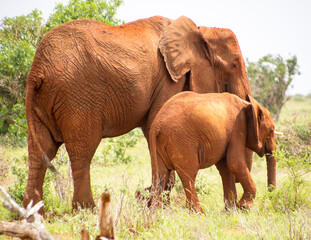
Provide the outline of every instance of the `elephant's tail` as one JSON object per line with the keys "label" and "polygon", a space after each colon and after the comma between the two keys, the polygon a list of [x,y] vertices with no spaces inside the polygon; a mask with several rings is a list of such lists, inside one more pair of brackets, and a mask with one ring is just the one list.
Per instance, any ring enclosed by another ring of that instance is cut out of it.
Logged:
{"label": "elephant's tail", "polygon": [[[35,91],[41,86],[42,82],[42,80],[38,78],[36,74],[31,70],[27,79],[26,94],[25,104],[26,106],[26,115],[28,127],[28,139],[31,135],[32,142],[32,146],[28,146],[34,148],[42,157],[43,162],[46,166],[48,168],[53,172],[57,172],[57,171],[53,165],[51,164],[50,160],[46,154],[42,149],[41,145],[37,137],[36,131],[35,128],[35,115],[38,115],[38,107],[35,101]],[[40,120],[42,119],[39,116]]]}

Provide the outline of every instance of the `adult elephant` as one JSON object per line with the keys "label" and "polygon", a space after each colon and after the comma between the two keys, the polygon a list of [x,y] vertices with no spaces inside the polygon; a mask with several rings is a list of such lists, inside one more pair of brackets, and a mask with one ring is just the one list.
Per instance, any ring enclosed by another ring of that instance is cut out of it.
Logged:
{"label": "adult elephant", "polygon": [[33,199],[35,203],[42,199],[42,187],[47,165],[45,163],[54,157],[60,145],[64,142],[70,158],[74,181],[73,207],[81,206],[92,207],[94,203],[90,186],[90,165],[92,157],[102,138],[118,136],[140,126],[147,138],[152,121],[163,104],[172,96],[184,90],[191,90],[199,93],[216,92],[231,92],[244,99],[251,92],[244,61],[236,37],[230,30],[201,27],[197,27],[189,18],[183,17],[173,20],[157,16],[118,26],[108,26],[101,22],[90,20],[77,20],[66,23],[53,29],[42,38],[38,48],[27,80],[26,93],[26,112],[29,129],[28,134],[29,166],[28,180],[23,202],[25,207]]}

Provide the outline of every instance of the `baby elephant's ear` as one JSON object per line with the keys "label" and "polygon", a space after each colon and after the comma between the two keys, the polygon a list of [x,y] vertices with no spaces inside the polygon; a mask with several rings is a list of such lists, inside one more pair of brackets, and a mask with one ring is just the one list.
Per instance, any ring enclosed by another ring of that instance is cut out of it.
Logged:
{"label": "baby elephant's ear", "polygon": [[247,126],[247,147],[256,152],[256,153],[260,152],[260,149],[262,149],[262,141],[260,131],[260,127],[264,117],[263,112],[260,106],[256,100],[252,97],[248,95],[247,94],[246,100],[250,102],[250,105],[246,108]]}

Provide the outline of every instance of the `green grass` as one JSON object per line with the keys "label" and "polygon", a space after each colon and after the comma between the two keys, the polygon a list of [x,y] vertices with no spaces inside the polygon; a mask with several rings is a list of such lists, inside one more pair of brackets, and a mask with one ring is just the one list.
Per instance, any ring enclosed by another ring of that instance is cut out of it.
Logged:
{"label": "green grass", "polygon": [[[123,164],[111,165],[100,162],[103,150],[103,144],[98,148],[91,166],[92,189],[95,202],[99,201],[100,195],[106,188],[110,191],[112,199],[111,209],[116,223],[116,238],[121,239],[311,239],[311,181],[309,175],[304,175],[303,184],[293,189],[287,171],[283,169],[278,169],[277,182],[277,189],[271,193],[267,191],[266,163],[264,159],[255,156],[252,173],[257,189],[257,196],[251,211],[232,210],[228,212],[224,211],[223,194],[221,180],[217,169],[213,167],[199,171],[196,184],[199,189],[198,195],[205,213],[204,215],[197,215],[185,208],[185,195],[179,179],[177,179],[176,185],[172,192],[170,206],[151,215],[145,204],[136,202],[135,191],[149,186],[151,181],[151,168],[147,142],[143,139],[133,148],[126,151],[132,156],[133,160],[130,164]],[[66,155],[57,160],[64,163],[57,166],[63,175],[62,183],[69,181],[66,188],[66,200],[61,200],[54,189],[55,183],[52,174],[48,177],[50,184],[45,200],[49,206],[44,224],[47,230],[58,239],[80,239],[80,232],[82,225],[89,231],[94,239],[99,232],[97,225],[98,208],[94,211],[82,210],[77,213],[72,213],[70,203],[72,195],[72,189]],[[17,164],[22,171],[27,165],[27,148],[17,149],[1,147],[0,161],[0,184],[7,188],[14,185],[16,179],[9,170],[12,165]],[[311,119],[311,98],[291,99],[282,110],[280,119],[277,125],[280,129],[289,122],[296,124],[302,124]],[[0,220],[13,220],[12,214],[0,206]],[[242,187],[237,183],[239,197],[242,193]],[[0,239],[8,238],[3,235]],[[292,203],[294,198],[297,204]]]}
{"label": "green grass", "polygon": [[285,104],[282,108],[280,118],[278,123],[281,124],[285,124],[283,123],[290,120],[299,123],[303,122],[307,120],[311,120],[311,97],[294,97],[287,102]]}

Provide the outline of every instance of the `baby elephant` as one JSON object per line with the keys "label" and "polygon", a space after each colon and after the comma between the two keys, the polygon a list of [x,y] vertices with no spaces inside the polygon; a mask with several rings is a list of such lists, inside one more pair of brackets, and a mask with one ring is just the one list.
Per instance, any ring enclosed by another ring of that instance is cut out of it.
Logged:
{"label": "baby elephant", "polygon": [[269,155],[268,160],[268,177],[275,183],[275,160],[271,153],[276,149],[274,134],[274,125],[273,120],[267,109],[259,105],[251,96],[247,96],[247,102],[234,95],[227,93],[221,93],[199,94],[191,92],[184,92],[174,96],[164,104],[153,122],[150,132],[150,149],[152,168],[152,178],[151,197],[149,201],[149,206],[158,207],[160,202],[160,195],[168,184],[169,176],[172,170],[176,170],[182,182],[187,198],[187,205],[192,209],[198,212],[203,212],[195,190],[195,179],[198,171],[216,164],[222,178],[226,208],[235,204],[237,196],[235,186],[236,180],[241,183],[244,193],[237,206],[244,208],[249,208],[256,194],[256,188],[246,164],[244,151],[245,147],[254,151],[261,157],[265,154]]}

